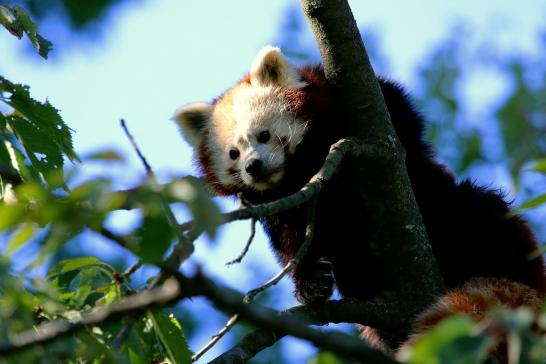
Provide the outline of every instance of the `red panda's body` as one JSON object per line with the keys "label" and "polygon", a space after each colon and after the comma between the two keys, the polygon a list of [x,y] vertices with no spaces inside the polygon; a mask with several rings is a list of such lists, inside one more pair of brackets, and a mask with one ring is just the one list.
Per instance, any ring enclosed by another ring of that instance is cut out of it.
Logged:
{"label": "red panda's body", "polygon": [[[210,105],[201,104],[180,109],[176,116],[187,138],[195,147],[203,175],[217,193],[224,195],[240,193],[247,203],[256,204],[277,199],[299,190],[321,166],[331,144],[348,135],[345,125],[350,115],[346,115],[328,86],[320,67],[292,68],[277,50],[267,47],[255,60],[250,74]],[[397,134],[406,152],[406,163],[413,190],[422,215],[439,268],[448,289],[456,289],[476,277],[507,279],[533,288],[540,297],[546,292],[544,264],[542,258],[528,259],[537,248],[537,244],[526,223],[517,216],[508,217],[509,207],[498,191],[477,186],[468,181],[456,182],[454,176],[434,160],[430,145],[423,140],[423,121],[399,86],[379,78],[382,91]],[[338,291],[345,297],[368,299],[392,287],[392,278],[383,259],[375,254],[369,243],[374,230],[365,201],[358,194],[351,161],[349,159],[319,197],[317,207],[315,236],[310,249],[293,274],[297,298],[304,303],[322,302],[331,295],[334,281],[329,274],[330,264]],[[282,213],[260,219],[280,262],[287,263],[303,242],[306,223],[305,206]]]}

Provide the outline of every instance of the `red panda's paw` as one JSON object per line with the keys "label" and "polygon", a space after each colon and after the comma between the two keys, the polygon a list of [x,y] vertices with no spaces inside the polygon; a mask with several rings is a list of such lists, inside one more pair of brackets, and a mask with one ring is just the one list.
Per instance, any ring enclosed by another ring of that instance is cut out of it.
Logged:
{"label": "red panda's paw", "polygon": [[311,275],[304,280],[300,280],[296,282],[296,297],[299,302],[310,305],[324,303],[333,293],[335,282],[332,266],[330,262],[324,259],[319,259],[314,266]]}

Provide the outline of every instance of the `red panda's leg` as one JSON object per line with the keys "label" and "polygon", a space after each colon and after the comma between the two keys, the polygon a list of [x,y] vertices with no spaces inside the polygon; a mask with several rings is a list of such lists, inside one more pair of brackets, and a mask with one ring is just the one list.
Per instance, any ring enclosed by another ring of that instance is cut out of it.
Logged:
{"label": "red panda's leg", "polygon": [[333,273],[332,264],[327,260],[321,257],[309,266],[309,264],[301,264],[296,269],[293,274],[296,290],[296,297],[298,301],[304,304],[316,304],[324,302],[332,295],[334,287],[335,281]]}

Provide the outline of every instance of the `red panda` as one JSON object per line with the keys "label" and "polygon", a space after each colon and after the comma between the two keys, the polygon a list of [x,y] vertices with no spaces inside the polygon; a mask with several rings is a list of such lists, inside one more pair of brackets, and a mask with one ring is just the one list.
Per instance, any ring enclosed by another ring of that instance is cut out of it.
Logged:
{"label": "red panda", "polygon": [[[274,200],[297,191],[319,170],[331,144],[348,135],[346,123],[350,117],[341,107],[336,95],[328,85],[321,66],[293,67],[277,48],[265,46],[256,57],[248,74],[211,103],[196,103],[187,105],[177,110],[174,117],[188,143],[193,146],[202,175],[218,195],[240,195],[247,203],[257,204]],[[396,132],[406,152],[406,163],[409,176],[439,268],[448,289],[452,290],[417,320],[415,335],[459,307],[455,302],[473,294],[476,285],[491,288],[491,282],[513,282],[542,298],[546,290],[546,278],[543,258],[528,259],[538,246],[527,224],[518,216],[508,217],[509,206],[498,191],[478,186],[469,181],[458,182],[444,166],[435,161],[431,146],[423,139],[424,121],[414,108],[407,94],[395,83],[378,78]],[[371,243],[375,230],[366,202],[357,192],[357,180],[351,171],[352,161],[347,160],[319,197],[317,203],[316,230],[311,247],[292,275],[297,299],[304,304],[318,304],[330,298],[335,285],[342,296],[366,300],[394,287],[392,277],[382,257],[376,254]],[[306,210],[304,206],[260,219],[280,263],[287,264],[303,242],[306,223]],[[389,347],[396,348],[401,342],[383,339]],[[483,299],[484,307],[500,301]],[[530,303],[516,297],[513,302]]]}

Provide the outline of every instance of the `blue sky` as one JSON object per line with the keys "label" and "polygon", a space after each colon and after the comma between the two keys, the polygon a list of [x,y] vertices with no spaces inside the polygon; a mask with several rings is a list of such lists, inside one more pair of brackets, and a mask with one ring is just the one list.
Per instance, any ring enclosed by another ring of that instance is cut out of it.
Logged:
{"label": "blue sky", "polygon": [[[119,117],[125,119],[149,161],[165,182],[170,176],[192,173],[191,152],[179,136],[174,124],[169,119],[175,109],[185,103],[196,101],[207,101],[218,95],[245,73],[258,50],[276,39],[285,9],[298,3],[294,1],[209,1],[154,0],[119,6],[110,15],[99,42],[83,42],[58,51],[59,55],[48,61],[29,55],[24,44],[5,32],[0,31],[0,73],[12,81],[30,85],[32,95],[41,100],[48,98],[52,104],[59,108],[64,119],[76,132],[74,138],[76,149],[80,154],[106,147],[119,149],[131,159],[129,166],[85,166],[89,173],[107,173],[115,176],[121,187],[141,182],[142,170],[118,124]],[[455,2],[427,0],[415,1],[355,1],[349,1],[358,22],[379,36],[382,53],[388,57],[391,77],[411,86],[414,81],[414,72],[432,48],[443,40],[459,21],[469,22],[480,39],[495,38],[502,49],[518,52],[536,52],[537,31],[546,13],[546,1],[530,0],[520,1],[502,0],[490,1],[460,0]],[[252,288],[258,277],[265,279],[278,269],[262,235],[253,245],[248,258],[240,267],[225,268],[223,263],[238,254],[248,233],[248,222],[234,224],[225,229],[215,245],[199,241],[193,261],[205,266],[205,270],[222,278],[228,284],[241,290]],[[286,307],[296,302],[291,297],[291,285],[286,282],[276,292],[279,306]],[[290,341],[295,358],[308,355],[310,348],[304,348],[296,341]],[[114,252],[105,244],[93,239],[94,250],[106,257]],[[44,37],[56,40],[55,26],[44,26]],[[121,212],[112,219],[124,223],[135,216]],[[192,342],[195,350],[206,341],[211,332]],[[237,206],[232,202],[223,204],[224,208]],[[204,358],[211,358],[217,351]]]}

